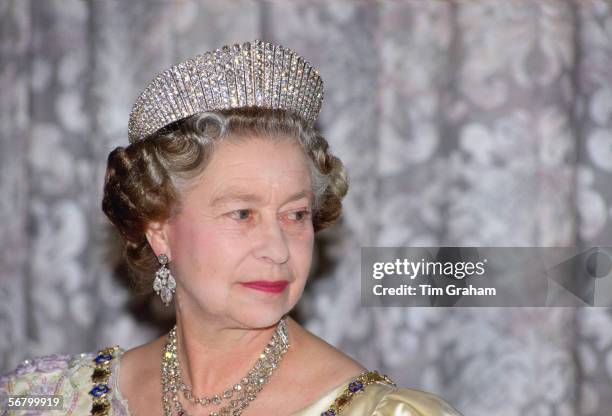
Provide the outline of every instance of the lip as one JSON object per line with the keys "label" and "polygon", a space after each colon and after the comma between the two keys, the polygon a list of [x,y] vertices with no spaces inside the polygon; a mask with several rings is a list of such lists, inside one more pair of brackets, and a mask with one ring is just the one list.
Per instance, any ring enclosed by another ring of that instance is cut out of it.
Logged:
{"label": "lip", "polygon": [[258,281],[244,282],[240,284],[249,288],[266,292],[275,293],[279,293],[283,291],[288,286],[288,281],[284,280],[279,281]]}

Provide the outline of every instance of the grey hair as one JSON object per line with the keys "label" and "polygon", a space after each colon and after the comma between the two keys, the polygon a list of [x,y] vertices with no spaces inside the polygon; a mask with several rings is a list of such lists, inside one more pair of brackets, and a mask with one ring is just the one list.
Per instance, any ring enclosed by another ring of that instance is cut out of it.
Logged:
{"label": "grey hair", "polygon": [[[167,126],[166,130],[161,130],[157,135],[168,140],[192,140],[200,145],[200,149],[193,148],[194,154],[188,155],[187,159],[194,159],[198,161],[197,168],[190,164],[191,169],[175,169],[182,164],[175,159],[167,158],[165,164],[171,181],[180,195],[195,183],[194,179],[202,174],[209,162],[216,147],[227,141],[240,141],[257,135],[258,131],[242,131],[234,126],[231,115],[226,113],[226,111],[211,111],[198,113],[194,115]],[[309,168],[314,199],[312,210],[319,211],[323,198],[330,185],[330,175],[323,174],[316,166],[313,158],[308,157],[308,152],[315,144],[316,138],[312,131],[307,131],[301,123],[295,123],[294,126],[297,134],[288,135],[280,128],[272,129],[261,126],[258,137],[267,137],[273,140],[287,140],[299,143],[306,157]],[[176,208],[180,208],[180,201],[176,201],[179,203]],[[196,154],[203,150],[202,154]]]}

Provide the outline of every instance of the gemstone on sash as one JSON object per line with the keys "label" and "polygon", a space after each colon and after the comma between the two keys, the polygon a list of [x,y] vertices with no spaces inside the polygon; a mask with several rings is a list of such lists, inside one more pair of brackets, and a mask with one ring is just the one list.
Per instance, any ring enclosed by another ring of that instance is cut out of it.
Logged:
{"label": "gemstone on sash", "polygon": [[106,395],[110,390],[108,386],[108,385],[102,383],[94,386],[88,393],[95,397],[100,397]]}
{"label": "gemstone on sash", "polygon": [[348,387],[350,391],[354,393],[362,389],[364,384],[357,380],[352,382],[351,382]]}
{"label": "gemstone on sash", "polygon": [[113,358],[111,354],[98,354],[95,359],[95,362],[98,364],[109,361]]}

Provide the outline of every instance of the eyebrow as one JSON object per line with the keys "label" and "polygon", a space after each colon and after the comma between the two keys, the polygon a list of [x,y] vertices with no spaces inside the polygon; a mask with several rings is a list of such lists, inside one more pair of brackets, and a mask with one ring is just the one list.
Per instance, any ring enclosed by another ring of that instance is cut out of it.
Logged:
{"label": "eyebrow", "polygon": [[[215,206],[220,205],[224,203],[236,201],[249,202],[259,203],[261,200],[260,196],[252,193],[247,192],[237,189],[231,189],[218,196],[211,201],[211,206]],[[301,198],[306,197],[311,201],[315,198],[314,197],[312,190],[303,190],[293,194],[286,200],[283,202],[285,203],[301,199]]]}

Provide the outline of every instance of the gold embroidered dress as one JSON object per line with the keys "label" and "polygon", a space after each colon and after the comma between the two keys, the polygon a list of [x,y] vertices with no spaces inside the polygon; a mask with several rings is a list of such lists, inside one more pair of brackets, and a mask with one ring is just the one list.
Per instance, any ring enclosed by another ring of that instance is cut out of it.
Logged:
{"label": "gold embroidered dress", "polygon": [[[4,389],[9,395],[26,394],[51,394],[63,396],[63,411],[45,410],[43,415],[82,415],[133,416],[129,410],[128,402],[121,395],[118,385],[120,367],[119,359],[125,350],[117,345],[94,352],[84,353],[72,356],[55,354],[24,361],[10,373],[0,377],[0,390]],[[438,396],[418,390],[397,387],[393,381],[375,371],[369,371],[347,380],[320,396],[309,405],[287,416],[361,416],[365,415],[378,416],[461,416],[461,414]],[[15,410],[14,415],[34,414]],[[248,416],[248,409],[244,409],[244,414]]]}

